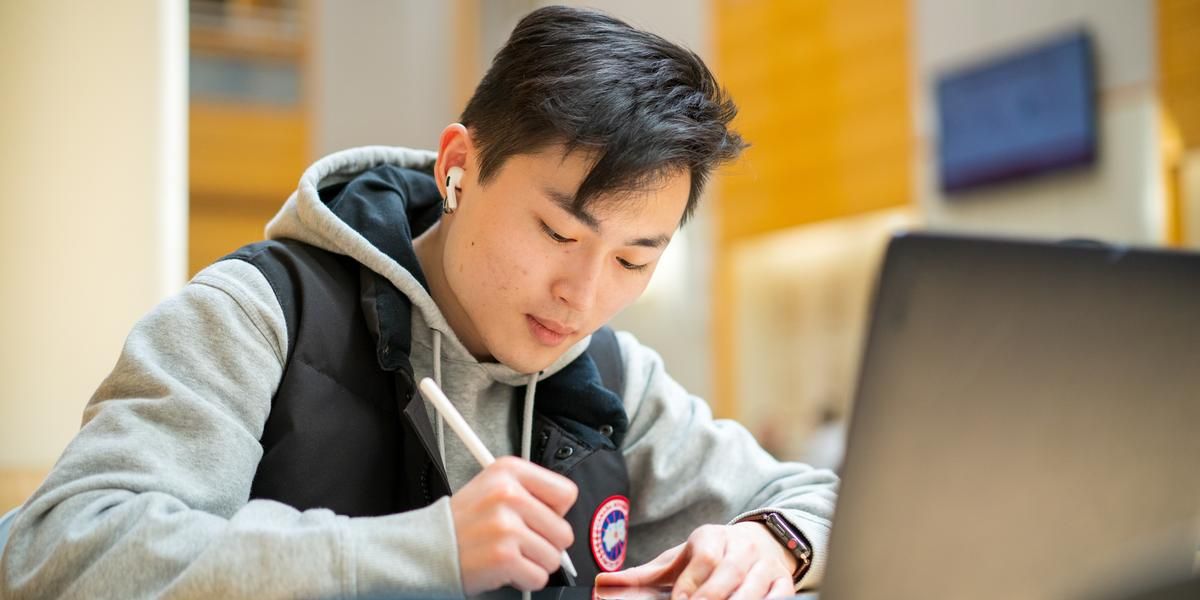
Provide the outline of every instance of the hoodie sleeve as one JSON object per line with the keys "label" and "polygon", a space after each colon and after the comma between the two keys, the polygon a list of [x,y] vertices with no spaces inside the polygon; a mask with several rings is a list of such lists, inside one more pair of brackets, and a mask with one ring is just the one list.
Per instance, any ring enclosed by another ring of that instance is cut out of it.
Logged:
{"label": "hoodie sleeve", "polygon": [[622,446],[632,485],[629,543],[629,567],[645,563],[669,547],[681,543],[701,524],[730,523],[764,510],[777,510],[811,541],[814,551],[814,563],[800,584],[810,589],[821,582],[838,481],[834,473],[802,464],[777,461],[766,452],[745,428],[732,420],[714,420],[706,402],[690,394],[665,372],[661,357],[626,332],[617,333],[626,369],[625,406],[631,426]]}
{"label": "hoodie sleeve", "polygon": [[281,376],[287,338],[282,313],[266,279],[248,263],[228,259],[204,270],[177,295],[159,305],[132,329],[117,364],[85,408],[82,427],[46,479],[20,510],[0,559],[0,598],[193,597],[258,598],[348,596],[383,589],[460,594],[461,581],[449,502],[445,498],[421,510],[381,517],[352,519],[323,509],[300,511],[274,501],[247,499],[262,451],[259,441]]}

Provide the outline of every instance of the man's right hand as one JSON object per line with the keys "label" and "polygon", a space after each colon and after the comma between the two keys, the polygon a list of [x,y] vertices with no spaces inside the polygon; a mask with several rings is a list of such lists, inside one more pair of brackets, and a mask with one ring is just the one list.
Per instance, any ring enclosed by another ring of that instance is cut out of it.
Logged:
{"label": "man's right hand", "polygon": [[559,569],[561,551],[571,545],[574,537],[571,527],[563,517],[576,500],[578,491],[574,482],[545,468],[516,457],[501,457],[472,479],[450,499],[464,589],[470,595],[508,585],[524,590],[535,590],[545,587],[551,573]]}

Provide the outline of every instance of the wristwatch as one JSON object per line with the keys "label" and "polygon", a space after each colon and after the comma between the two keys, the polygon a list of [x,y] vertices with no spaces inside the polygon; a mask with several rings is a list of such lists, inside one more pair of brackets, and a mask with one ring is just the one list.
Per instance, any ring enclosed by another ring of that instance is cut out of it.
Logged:
{"label": "wristwatch", "polygon": [[812,563],[813,551],[811,545],[805,536],[795,528],[779,513],[769,511],[745,517],[742,522],[761,522],[776,538],[780,543],[794,555],[797,560],[797,566],[792,576],[793,583],[798,583],[810,568]]}

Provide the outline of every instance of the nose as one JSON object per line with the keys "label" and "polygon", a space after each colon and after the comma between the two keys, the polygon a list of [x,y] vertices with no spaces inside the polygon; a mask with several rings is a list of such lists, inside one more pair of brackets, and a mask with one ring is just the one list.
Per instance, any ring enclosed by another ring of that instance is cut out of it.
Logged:
{"label": "nose", "polygon": [[555,279],[550,290],[555,298],[563,303],[572,311],[586,314],[594,305],[596,296],[599,291],[603,263],[602,259],[590,257],[584,260],[572,261]]}

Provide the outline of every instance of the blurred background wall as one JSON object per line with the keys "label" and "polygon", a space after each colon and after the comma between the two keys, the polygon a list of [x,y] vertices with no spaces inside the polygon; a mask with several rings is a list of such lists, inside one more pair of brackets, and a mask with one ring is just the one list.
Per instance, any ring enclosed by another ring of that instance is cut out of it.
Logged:
{"label": "blurred background wall", "polygon": [[[779,2],[748,0],[597,0],[570,4],[594,6],[693,49],[706,60],[742,109],[735,126],[754,144],[741,161],[724,170],[709,189],[695,220],[676,237],[645,296],[614,321],[660,351],[671,374],[722,416],[739,418],[777,456],[836,467],[853,392],[870,296],[879,259],[890,233],[909,227],[1055,238],[1086,237],[1159,246],[1200,247],[1200,0],[810,0]],[[0,2],[3,97],[0,101],[0,172],[10,188],[0,203],[3,291],[0,297],[4,374],[0,384],[0,510],[18,503],[34,488],[77,429],[83,404],[115,360],[123,337],[136,318],[208,263],[255,239],[313,158],[365,143],[433,148],[520,17],[547,2],[528,0],[170,0],[82,4],[61,0]],[[1091,32],[1096,58],[1099,158],[1089,167],[949,195],[938,186],[936,78],[949,71],[1004,55],[1079,26]]]}
{"label": "blurred background wall", "polygon": [[[313,0],[311,7],[313,78],[321,83],[311,87],[313,109],[311,142],[314,157],[345,148],[382,143],[434,149],[445,125],[454,122],[470,91],[463,93],[456,89],[459,66],[478,38],[478,20],[468,14],[460,14],[463,2],[400,2],[381,0],[356,1],[352,10],[347,10],[346,3],[333,0]],[[477,58],[471,53],[472,67]]]}

